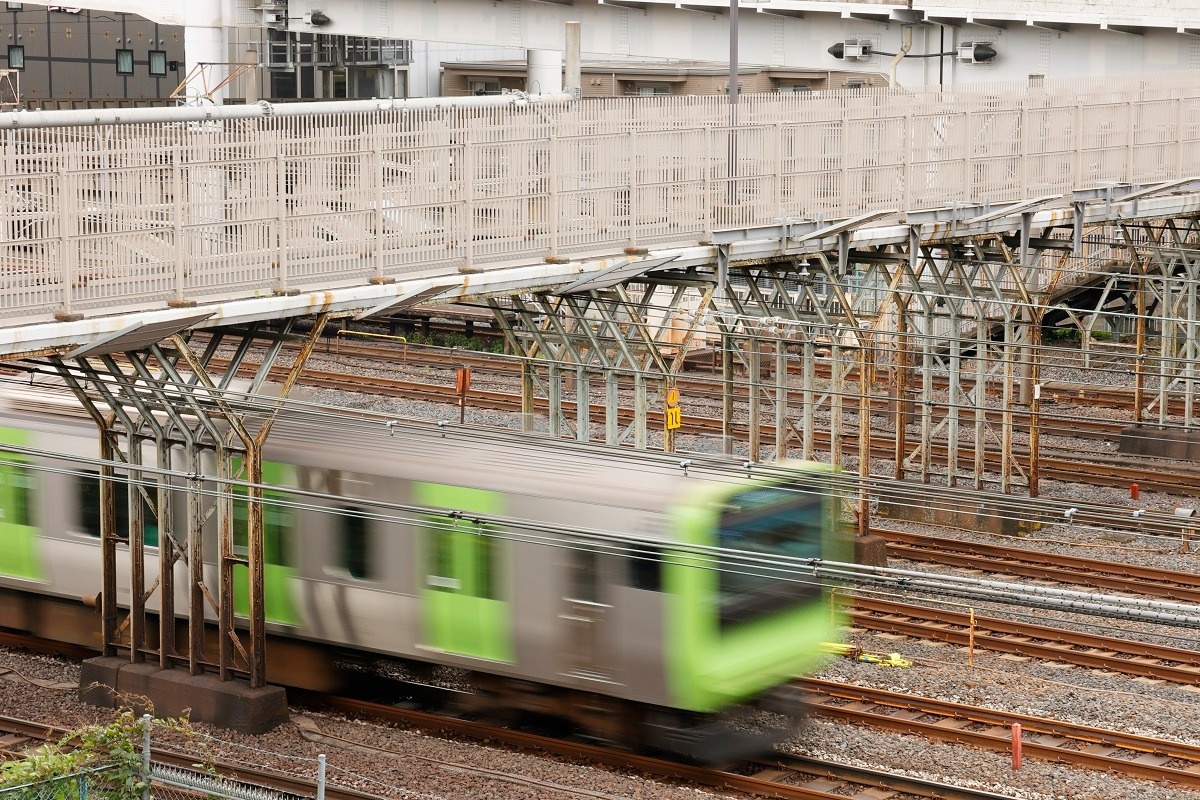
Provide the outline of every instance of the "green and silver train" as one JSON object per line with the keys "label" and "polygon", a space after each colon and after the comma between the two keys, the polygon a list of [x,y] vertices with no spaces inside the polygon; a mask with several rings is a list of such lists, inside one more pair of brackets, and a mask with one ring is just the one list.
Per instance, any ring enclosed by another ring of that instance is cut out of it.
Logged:
{"label": "green and silver train", "polygon": [[[721,761],[765,744],[762,736],[739,733],[721,720],[732,707],[756,706],[790,713],[797,693],[787,685],[819,662],[821,645],[835,636],[828,589],[797,566],[823,559],[850,560],[828,466],[800,462],[754,468],[696,457],[691,459],[472,430],[301,421],[283,417],[269,436],[264,481],[274,485],[265,510],[268,679],[297,686],[321,682],[317,659],[344,659],[347,654],[466,669],[485,702],[509,712],[554,713],[605,739]],[[0,625],[63,640],[97,642],[98,617],[79,600],[100,591],[98,478],[80,467],[11,450],[0,452]],[[97,435],[89,419],[63,405],[0,397],[0,444],[94,460]],[[157,528],[146,514],[147,574],[157,574]],[[234,502],[235,517],[245,515],[245,503]],[[117,507],[129,497],[122,483]]]}

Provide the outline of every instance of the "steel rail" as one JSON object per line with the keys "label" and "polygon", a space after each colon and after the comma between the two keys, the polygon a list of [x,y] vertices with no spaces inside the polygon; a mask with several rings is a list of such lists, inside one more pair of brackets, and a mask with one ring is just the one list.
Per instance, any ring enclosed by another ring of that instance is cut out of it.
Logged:
{"label": "steel rail", "polygon": [[914,605],[860,595],[845,598],[853,625],[860,628],[993,651],[1130,675],[1195,685],[1200,684],[1200,652],[1067,630],[946,609]]}
{"label": "steel rail", "polygon": [[1186,744],[1015,713],[999,711],[886,690],[840,684],[816,679],[805,679],[801,684],[811,692],[810,702],[814,711],[824,717],[945,741],[1003,751],[1012,749],[1012,724],[1021,724],[1024,755],[1155,781],[1167,781],[1189,786],[1200,786],[1200,746]]}
{"label": "steel rail", "polygon": [[[1200,469],[1182,468],[1176,465],[1156,470],[1142,463],[1133,468],[1106,460],[1087,461],[1044,455],[1045,447],[1041,459],[1041,472],[1044,477],[1069,482],[1121,488],[1137,482],[1142,488],[1186,493],[1200,491]],[[361,389],[366,392],[451,405],[458,401],[452,386],[441,387],[409,381],[349,375],[335,372],[307,370],[301,378],[301,383],[332,389]],[[470,406],[516,412],[521,411],[520,395],[507,392],[480,389],[471,391]],[[722,429],[722,420],[691,415],[684,417],[682,430],[689,433],[719,434]],[[871,448],[872,458],[889,459],[894,455],[894,446],[884,437],[873,437]],[[646,413],[647,425],[661,427],[666,423],[663,411],[651,410]],[[984,455],[986,464],[999,470],[1001,452],[989,449]],[[942,463],[946,462],[950,448],[936,444],[930,451]],[[828,446],[831,434],[824,430],[813,432],[816,445]],[[534,398],[535,411],[548,412],[550,402],[541,398]],[[626,422],[634,418],[634,409],[621,409],[618,417]],[[603,404],[591,403],[591,413],[602,416],[607,408]],[[847,446],[857,443],[857,433],[847,433],[842,437]],[[974,456],[973,448],[962,447],[959,458],[967,459]],[[563,400],[562,407],[565,414],[576,409],[575,402]],[[765,424],[759,428],[765,435],[773,432],[773,426]],[[1014,455],[1027,459],[1028,455],[1014,447]],[[747,430],[746,423],[733,425],[735,431]],[[248,372],[254,365],[245,365]]]}
{"label": "steel rail", "polygon": [[1077,584],[1117,591],[1161,597],[1183,602],[1200,603],[1200,574],[1092,559],[1006,546],[959,541],[944,537],[873,527],[872,532],[888,541],[888,553],[895,557],[991,572]]}
{"label": "steel rail", "polygon": [[847,798],[846,786],[828,791],[780,781],[795,780],[797,771],[812,772],[823,768],[826,776],[864,788],[884,788],[912,792],[915,796],[951,800],[1000,800],[1006,796],[841,764],[815,764],[783,755],[771,759],[764,772],[749,776],[645,756],[503,728],[351,698],[315,695],[310,697],[315,704],[356,715],[369,716],[387,721],[493,741],[526,749],[537,749],[560,757],[576,758],[623,769],[632,769],[662,778],[683,780],[708,787],[785,800],[834,800]]}
{"label": "steel rail", "polygon": [[[405,366],[422,365],[450,370],[463,366],[499,377],[518,377],[520,373],[520,360],[514,357],[502,358],[489,354],[408,344],[401,351],[393,347],[338,343],[335,354],[374,360],[391,360],[399,355]],[[1089,438],[1110,441],[1118,440],[1123,430],[1132,425],[1132,421],[1119,421],[1089,418],[1052,417],[1046,408],[1060,392],[1075,391],[1069,384],[1047,383],[1043,385],[1043,404],[1040,426],[1043,434]],[[719,379],[704,379],[680,375],[675,384],[684,398],[692,402],[701,401],[721,402],[723,397]],[[872,413],[889,414],[894,412],[896,401],[893,397],[871,397]],[[1013,412],[1013,427],[1015,432],[1028,433],[1030,412],[1018,409]],[[751,391],[748,383],[736,382],[729,387],[736,401],[745,402]],[[1003,412],[999,409],[990,409],[985,412],[988,423],[1001,425]],[[1090,404],[1108,407],[1132,406],[1132,392],[1120,402],[1111,404],[1098,401]],[[829,378],[829,367],[819,362],[816,366],[816,377]],[[945,390],[950,384],[944,379],[935,379],[935,387]],[[935,425],[945,416],[943,412],[934,416]],[[851,369],[847,381],[852,377],[855,369]],[[1047,417],[1054,421],[1048,425]],[[326,353],[331,353],[327,344]]]}

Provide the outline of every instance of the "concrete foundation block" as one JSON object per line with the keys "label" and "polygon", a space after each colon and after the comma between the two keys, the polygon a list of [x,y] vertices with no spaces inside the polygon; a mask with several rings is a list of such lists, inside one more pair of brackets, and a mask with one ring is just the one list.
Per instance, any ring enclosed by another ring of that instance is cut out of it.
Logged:
{"label": "concrete foundation block", "polygon": [[855,551],[855,560],[858,564],[887,567],[887,542],[881,537],[868,535],[855,537],[854,541]]}
{"label": "concrete foundation block", "polygon": [[129,705],[138,713],[152,713],[159,717],[187,716],[192,721],[205,722],[244,733],[257,734],[270,730],[289,718],[285,689],[277,686],[253,688],[244,680],[221,681],[214,675],[190,675],[185,670],[159,668],[157,664],[135,664],[116,657],[100,657],[84,661],[81,672],[80,693],[84,701],[107,708]]}
{"label": "concrete foundation block", "polygon": [[986,505],[971,509],[939,508],[901,503],[881,502],[876,515],[884,519],[894,519],[940,526],[957,527],[969,530],[1011,536],[1023,536],[1040,529],[1043,523],[1036,520],[1015,519],[1000,513]]}
{"label": "concrete foundation block", "polygon": [[1123,429],[1119,438],[1118,452],[1167,459],[1200,462],[1200,431],[1194,430],[1167,429],[1144,425],[1137,425]]}

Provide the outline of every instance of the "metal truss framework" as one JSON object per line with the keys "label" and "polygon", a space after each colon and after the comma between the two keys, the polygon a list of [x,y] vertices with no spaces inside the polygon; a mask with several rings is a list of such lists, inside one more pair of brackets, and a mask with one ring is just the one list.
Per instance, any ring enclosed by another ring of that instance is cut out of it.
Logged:
{"label": "metal truss framework", "polygon": [[[778,257],[731,264],[728,244],[720,247],[717,265],[673,271],[669,264],[613,287],[569,294],[539,293],[515,299],[520,326],[502,324],[515,351],[526,357],[523,400],[528,430],[536,404],[546,403],[551,434],[590,439],[590,404],[577,401],[573,415],[563,383],[574,382],[576,400],[589,397],[594,382],[603,382],[604,442],[676,450],[675,431],[654,438],[647,427],[647,414],[676,383],[689,350],[714,340],[721,359],[721,422],[724,451],[754,461],[792,457],[826,460],[860,473],[1038,495],[1044,413],[1040,390],[1044,359],[1055,350],[1042,342],[1043,332],[1068,323],[1082,332],[1081,355],[1097,383],[1132,383],[1136,390],[1134,421],[1195,428],[1200,311],[1200,222],[1195,212],[1166,218],[1034,226],[1029,209],[1018,209],[1004,225],[997,214],[967,208],[958,215],[969,224],[924,228],[914,224],[890,240],[858,243],[852,225],[826,227],[815,235],[786,237]],[[627,385],[632,391],[632,414],[618,392]]]}
{"label": "metal truss framework", "polygon": [[[273,334],[254,326],[240,331],[216,329],[199,354],[191,350],[188,333],[175,333],[161,342],[157,334],[126,337],[105,345],[93,345],[50,361],[99,427],[101,463],[100,470],[102,578],[102,654],[112,656],[126,646],[134,663],[156,660],[162,669],[186,664],[191,675],[214,670],[222,681],[247,676],[252,688],[266,683],[264,589],[263,446],[282,403],[300,374],[324,324],[321,317],[273,394],[261,394],[292,327],[291,319]],[[120,551],[127,548],[130,588],[129,615],[121,620],[116,601]],[[267,351],[246,385],[234,384],[254,343],[269,336]],[[159,532],[158,576],[147,575],[145,534],[148,517]],[[118,530],[118,486],[128,482],[128,530]],[[216,622],[218,635],[216,662],[206,652],[206,620]],[[177,642],[176,605],[186,604],[187,645]],[[247,599],[235,601],[235,568],[247,570]],[[184,529],[178,531],[174,503],[185,502]],[[235,605],[249,618],[246,632],[235,626]],[[205,553],[206,529],[218,544],[215,558]],[[183,563],[188,578],[184,587],[176,584],[176,565]],[[244,530],[240,530],[235,504],[244,504]],[[222,347],[233,349],[226,363],[216,357]],[[157,618],[157,636],[151,635]]]}
{"label": "metal truss framework", "polygon": [[[638,285],[639,291],[623,283],[604,289],[590,289],[563,295],[538,294],[529,299],[518,296],[503,310],[495,299],[488,300],[507,338],[526,359],[522,372],[523,430],[533,430],[536,394],[540,391],[548,400],[550,435],[570,435],[582,441],[590,440],[592,379],[600,375],[604,386],[604,441],[609,444],[630,444],[644,450],[648,442],[647,416],[651,386],[664,392],[674,387],[674,378],[711,302],[716,286],[698,276],[683,274],[662,277]],[[622,420],[619,401],[619,378],[625,376],[632,382],[633,414]],[[664,431],[666,450],[674,450],[674,430]],[[574,415],[564,396],[574,393]],[[505,314],[516,316],[520,327],[512,326]],[[665,308],[667,316],[652,321]],[[684,304],[690,298],[693,304],[691,310]]]}

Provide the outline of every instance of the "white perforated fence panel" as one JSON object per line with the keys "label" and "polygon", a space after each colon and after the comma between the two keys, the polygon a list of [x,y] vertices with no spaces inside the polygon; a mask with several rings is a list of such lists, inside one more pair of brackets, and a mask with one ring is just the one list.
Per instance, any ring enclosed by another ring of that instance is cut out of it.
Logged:
{"label": "white perforated fence panel", "polygon": [[685,246],[706,239],[714,229],[770,224],[782,217],[837,218],[872,210],[913,210],[963,202],[1020,200],[1118,181],[1145,183],[1200,174],[1200,83],[1192,74],[1145,79],[1051,82],[1039,87],[983,86],[922,91],[873,90],[807,95],[743,95],[734,133],[724,97],[630,97],[561,105],[543,103],[484,108],[447,107],[213,121],[16,129],[0,132],[0,258],[0,319],[9,324],[46,319],[56,312],[156,308],[172,300],[209,301],[364,283],[371,279],[541,260],[548,256],[612,253],[628,245]]}

